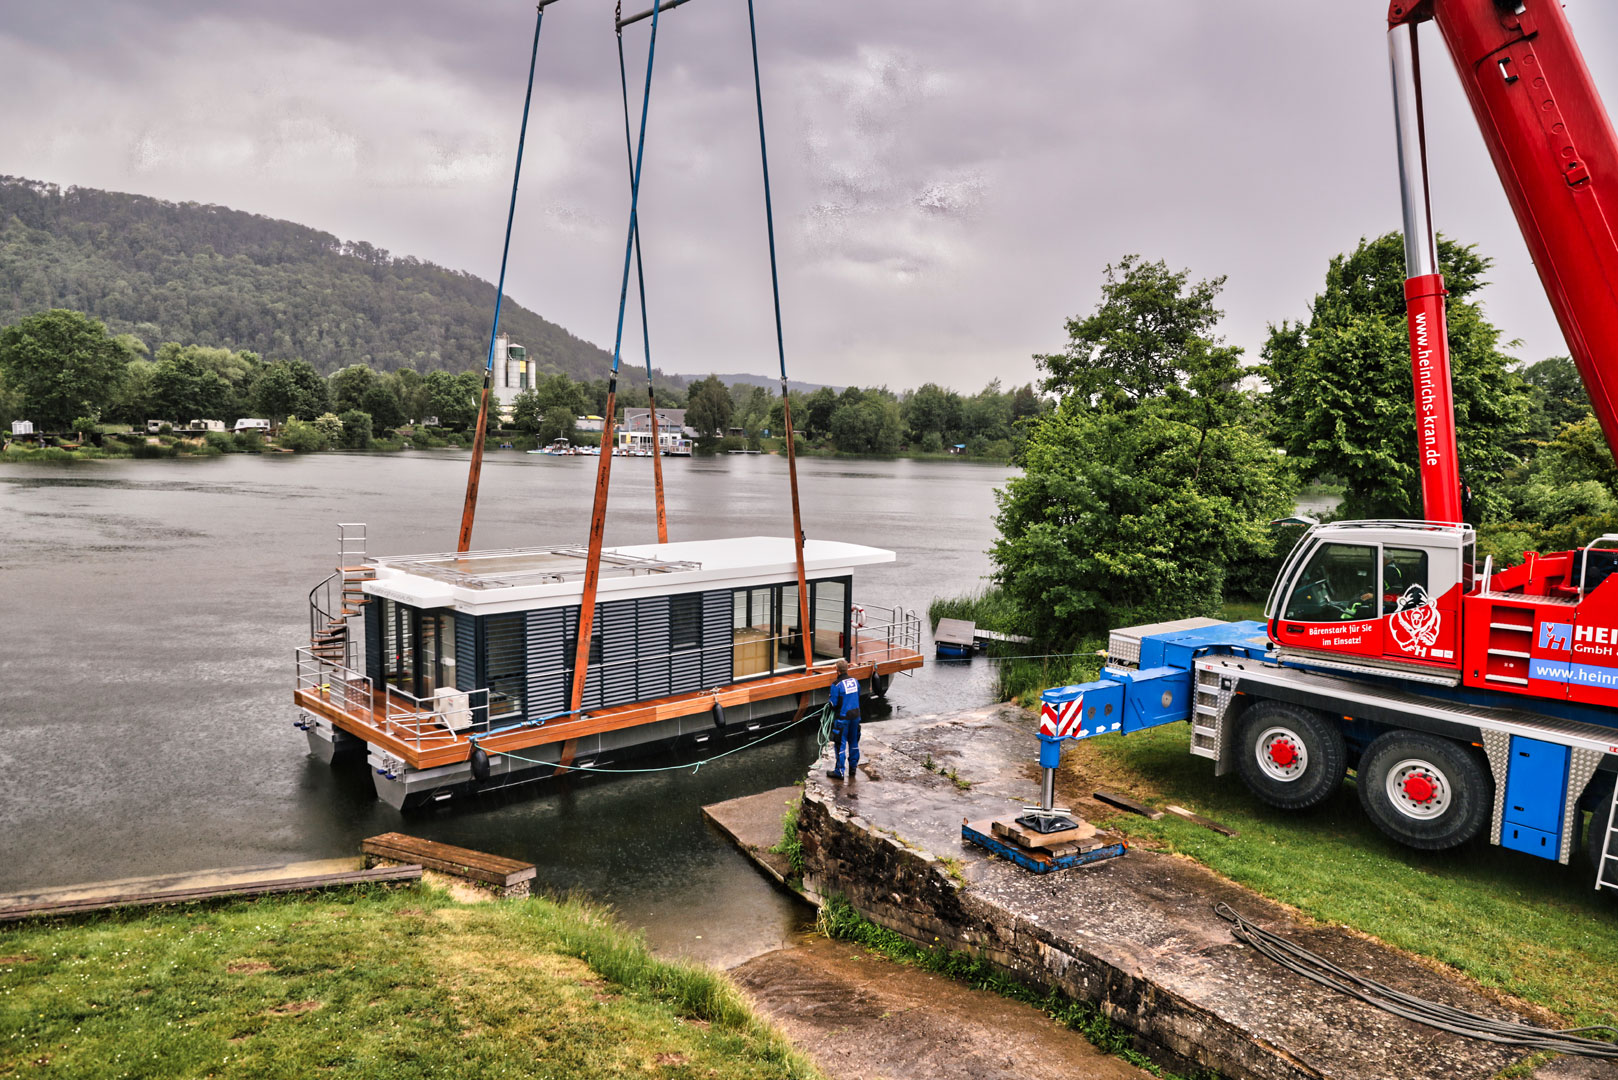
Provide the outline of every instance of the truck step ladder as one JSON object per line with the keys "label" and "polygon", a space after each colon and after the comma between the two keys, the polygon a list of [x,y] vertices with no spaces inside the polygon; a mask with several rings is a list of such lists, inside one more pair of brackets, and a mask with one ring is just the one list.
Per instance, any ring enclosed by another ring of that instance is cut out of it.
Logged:
{"label": "truck step ladder", "polygon": [[[1609,801],[1605,836],[1602,852],[1602,857],[1597,866],[1595,890],[1612,889],[1618,892],[1618,795]],[[1592,817],[1591,828],[1592,832],[1600,825],[1598,817]]]}
{"label": "truck step ladder", "polygon": [[1217,730],[1220,675],[1216,672],[1198,671],[1194,708],[1191,719],[1192,733],[1189,751],[1192,755],[1217,760],[1218,754],[1218,743]]}

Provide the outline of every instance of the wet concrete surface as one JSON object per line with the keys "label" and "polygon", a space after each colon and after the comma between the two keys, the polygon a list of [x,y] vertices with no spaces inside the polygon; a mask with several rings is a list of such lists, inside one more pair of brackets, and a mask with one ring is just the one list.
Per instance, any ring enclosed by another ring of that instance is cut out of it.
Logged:
{"label": "wet concrete surface", "polygon": [[756,1005],[834,1080],[1146,1080],[1149,1074],[1106,1054],[1036,1010],[990,992],[971,989],[948,978],[895,963],[855,945],[807,936],[799,945],[751,959],[729,973]]}
{"label": "wet concrete surface", "polygon": [[[1134,848],[1120,859],[1045,875],[1033,875],[960,840],[961,821],[1005,815],[1036,796],[1028,765],[1037,754],[1033,720],[1014,708],[995,706],[958,714],[897,720],[867,732],[860,778],[842,783],[823,778],[824,763],[811,767],[800,818],[806,861],[805,888],[816,894],[844,893],[865,916],[918,941],[971,950],[1020,977],[1089,1000],[1139,1035],[1139,1047],[1173,1066],[1214,1068],[1231,1077],[1487,1078],[1525,1058],[1523,1052],[1410,1023],[1291,974],[1236,942],[1211,907],[1222,900],[1247,917],[1342,966],[1416,995],[1499,1019],[1516,1016],[1458,976],[1449,978],[1397,951],[1336,928],[1316,926],[1189,861]],[[1618,1065],[1582,1063],[1578,1076],[1618,1077]]]}
{"label": "wet concrete surface", "polygon": [[703,817],[729,838],[767,874],[784,887],[793,873],[788,856],[770,849],[780,844],[784,834],[784,817],[789,807],[799,802],[803,790],[794,784],[751,795],[702,806]]}

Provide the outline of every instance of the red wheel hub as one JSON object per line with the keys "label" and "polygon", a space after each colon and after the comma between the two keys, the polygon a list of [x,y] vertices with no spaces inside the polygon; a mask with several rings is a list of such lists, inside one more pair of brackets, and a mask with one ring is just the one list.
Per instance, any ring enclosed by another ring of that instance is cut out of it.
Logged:
{"label": "red wheel hub", "polygon": [[1403,786],[1404,794],[1412,801],[1418,803],[1426,803],[1431,801],[1436,793],[1438,787],[1427,777],[1420,774],[1412,774],[1405,779]]}
{"label": "red wheel hub", "polygon": [[1292,766],[1298,759],[1297,749],[1291,741],[1284,739],[1276,739],[1270,743],[1268,750],[1271,761],[1282,769]]}

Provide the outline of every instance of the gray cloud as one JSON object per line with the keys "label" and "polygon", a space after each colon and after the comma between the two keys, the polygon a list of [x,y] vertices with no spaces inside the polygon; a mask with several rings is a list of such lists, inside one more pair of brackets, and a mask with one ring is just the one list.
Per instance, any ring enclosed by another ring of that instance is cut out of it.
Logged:
{"label": "gray cloud", "polygon": [[[795,378],[908,386],[934,378],[965,388],[1032,377],[1030,353],[1059,345],[1064,318],[1093,306],[1103,265],[1133,251],[1203,275],[1228,274],[1226,336],[1255,352],[1269,322],[1303,315],[1331,255],[1399,224],[1381,6],[1170,0],[1144,5],[776,0],[758,5],[789,361]],[[496,275],[532,21],[526,4],[290,1],[253,8],[179,0],[80,0],[0,8],[0,91],[8,105],[0,172],[228,205],[291,219],[491,277]],[[740,0],[696,0],[662,19],[641,207],[654,349],[665,370],[772,370],[774,345],[745,10]],[[629,205],[611,7],[601,0],[565,0],[546,11],[509,282],[513,295],[589,339],[611,346]],[[1528,359],[1565,349],[1453,75],[1436,63],[1428,82],[1435,215],[1440,227],[1497,260],[1484,303]],[[1569,5],[1598,83],[1618,95],[1618,11],[1590,0]],[[649,25],[624,35],[636,109]]]}

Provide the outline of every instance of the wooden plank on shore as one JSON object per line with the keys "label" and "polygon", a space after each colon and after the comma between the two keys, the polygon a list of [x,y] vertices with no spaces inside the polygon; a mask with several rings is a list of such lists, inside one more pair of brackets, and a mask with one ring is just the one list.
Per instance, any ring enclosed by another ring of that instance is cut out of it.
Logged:
{"label": "wooden plank on shore", "polygon": [[1227,836],[1234,837],[1239,836],[1238,831],[1176,805],[1171,804],[1164,807],[1167,812],[1183,819]]}
{"label": "wooden plank on shore", "polygon": [[536,877],[536,867],[529,863],[394,832],[371,837],[362,841],[361,850],[368,863],[374,859],[383,859],[401,863],[415,863],[432,870],[498,887],[508,892]]}
{"label": "wooden plank on shore", "polygon": [[122,907],[170,904],[225,898],[246,897],[365,884],[415,881],[420,879],[423,867],[414,864],[294,878],[228,884],[195,888],[161,890],[91,897],[0,909],[0,922],[10,922],[28,918],[67,915]]}
{"label": "wooden plank on shore", "polygon": [[1099,801],[1147,818],[1151,820],[1160,820],[1164,815],[1163,811],[1154,809],[1126,796],[1102,790],[1093,791],[1093,797]]}

